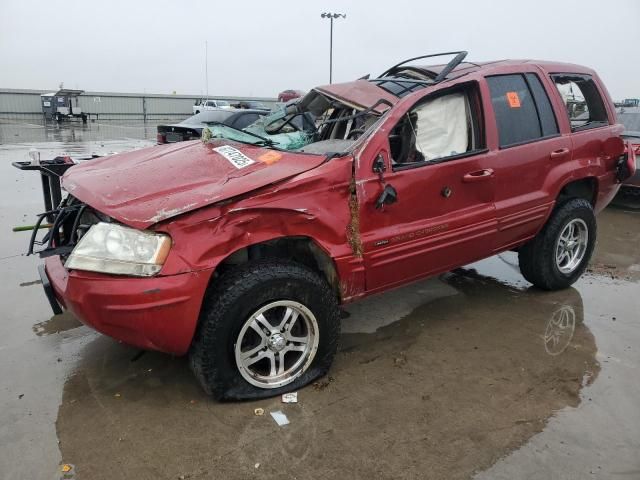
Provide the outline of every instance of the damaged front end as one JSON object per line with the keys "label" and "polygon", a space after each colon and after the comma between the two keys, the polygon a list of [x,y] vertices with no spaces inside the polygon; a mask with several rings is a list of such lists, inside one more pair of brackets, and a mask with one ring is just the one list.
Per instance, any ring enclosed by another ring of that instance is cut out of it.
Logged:
{"label": "damaged front end", "polygon": [[[37,254],[42,258],[59,255],[64,262],[79,241],[92,226],[101,222],[108,223],[112,220],[69,194],[58,208],[40,214],[33,228],[29,244],[27,255]],[[38,239],[38,232],[44,227],[50,227],[42,238]],[[43,222],[47,219],[54,219],[51,224],[44,226]]]}

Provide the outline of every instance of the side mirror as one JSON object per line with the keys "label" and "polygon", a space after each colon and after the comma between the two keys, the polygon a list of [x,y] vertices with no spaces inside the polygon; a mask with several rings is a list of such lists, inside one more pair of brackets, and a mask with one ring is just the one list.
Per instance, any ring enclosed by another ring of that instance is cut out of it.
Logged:
{"label": "side mirror", "polygon": [[392,185],[386,184],[381,194],[378,198],[376,202],[376,209],[382,209],[384,205],[389,205],[397,202],[398,198],[397,191]]}
{"label": "side mirror", "polygon": [[381,174],[386,171],[386,165],[384,159],[382,155],[378,154],[373,163],[372,169],[373,173]]}

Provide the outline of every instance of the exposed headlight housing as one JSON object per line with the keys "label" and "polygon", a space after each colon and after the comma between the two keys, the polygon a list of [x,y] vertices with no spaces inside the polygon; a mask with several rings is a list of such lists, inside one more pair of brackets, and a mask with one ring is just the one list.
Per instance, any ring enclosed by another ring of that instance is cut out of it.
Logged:
{"label": "exposed headlight housing", "polygon": [[171,238],[167,235],[158,233],[142,231],[116,224],[100,222],[91,226],[75,247],[65,263],[66,268],[121,275],[144,276],[152,276],[159,272],[169,252],[171,245]]}

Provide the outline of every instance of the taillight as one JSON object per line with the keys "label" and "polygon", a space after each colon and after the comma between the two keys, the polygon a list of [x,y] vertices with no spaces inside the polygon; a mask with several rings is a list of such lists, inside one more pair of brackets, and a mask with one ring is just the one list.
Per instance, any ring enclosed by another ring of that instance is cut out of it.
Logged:
{"label": "taillight", "polygon": [[163,144],[167,143],[166,139],[166,135],[164,134],[158,133],[157,136],[157,143],[159,144]]}

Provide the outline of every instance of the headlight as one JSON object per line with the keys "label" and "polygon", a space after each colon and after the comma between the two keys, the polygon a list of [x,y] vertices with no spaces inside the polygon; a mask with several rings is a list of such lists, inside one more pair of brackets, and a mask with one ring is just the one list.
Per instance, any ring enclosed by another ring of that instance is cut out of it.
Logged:
{"label": "headlight", "polygon": [[151,276],[159,272],[169,252],[171,245],[171,240],[168,235],[142,231],[120,225],[101,222],[93,225],[77,244],[65,263],[66,268],[114,274],[141,276]]}

